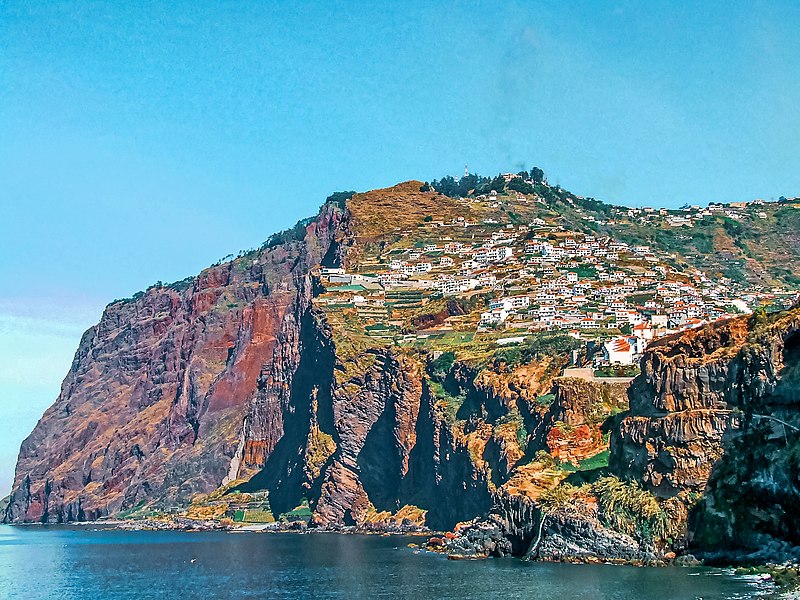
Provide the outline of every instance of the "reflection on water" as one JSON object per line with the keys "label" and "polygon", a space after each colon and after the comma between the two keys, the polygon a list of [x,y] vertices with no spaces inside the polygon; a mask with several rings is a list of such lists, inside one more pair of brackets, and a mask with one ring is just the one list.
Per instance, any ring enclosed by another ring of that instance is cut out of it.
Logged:
{"label": "reflection on water", "polygon": [[763,584],[752,578],[738,577],[729,572],[709,569],[621,567],[617,566],[526,563],[511,558],[480,561],[449,561],[440,556],[416,552],[406,546],[420,538],[310,534],[207,533],[95,531],[81,527],[0,527],[0,598],[95,598],[99,599],[142,598],[490,598],[653,600],[751,598],[764,594]]}

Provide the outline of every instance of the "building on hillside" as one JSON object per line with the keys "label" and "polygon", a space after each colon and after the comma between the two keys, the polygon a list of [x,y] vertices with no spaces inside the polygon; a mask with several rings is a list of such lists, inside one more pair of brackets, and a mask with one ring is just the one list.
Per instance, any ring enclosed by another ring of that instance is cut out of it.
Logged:
{"label": "building on hillside", "polygon": [[653,330],[649,323],[642,322],[637,324],[633,328],[633,335],[638,338],[648,342],[652,340],[654,336]]}
{"label": "building on hillside", "polygon": [[620,337],[604,343],[602,349],[602,359],[605,364],[612,365],[632,365],[637,357],[635,341],[631,340],[624,337]]}
{"label": "building on hillside", "polygon": [[494,308],[489,311],[481,313],[481,323],[485,325],[498,325],[504,323],[508,317],[508,311],[504,308]]}

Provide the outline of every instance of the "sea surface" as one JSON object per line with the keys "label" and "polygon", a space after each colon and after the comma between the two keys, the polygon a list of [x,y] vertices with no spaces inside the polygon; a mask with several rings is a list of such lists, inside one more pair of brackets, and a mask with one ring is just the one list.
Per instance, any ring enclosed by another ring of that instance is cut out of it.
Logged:
{"label": "sea surface", "polygon": [[764,597],[768,590],[757,578],[734,575],[732,571],[698,568],[642,568],[618,566],[528,563],[515,559],[493,559],[482,561],[450,561],[441,556],[409,548],[408,543],[419,543],[423,538],[392,536],[370,536],[315,533],[137,532],[95,529],[84,526],[0,526],[0,597],[26,599],[115,599],[308,598],[524,598],[554,600],[581,599],[647,600],[732,599]]}

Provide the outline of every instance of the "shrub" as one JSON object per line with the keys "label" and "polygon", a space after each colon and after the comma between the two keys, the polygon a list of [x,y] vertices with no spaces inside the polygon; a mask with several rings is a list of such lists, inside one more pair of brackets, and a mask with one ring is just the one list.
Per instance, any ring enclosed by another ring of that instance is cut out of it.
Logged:
{"label": "shrub", "polygon": [[313,218],[307,218],[299,221],[291,228],[285,230],[271,235],[260,248],[265,249],[270,249],[282,244],[294,241],[302,241],[305,237],[307,227],[313,220]]}
{"label": "shrub", "polygon": [[599,479],[592,485],[592,489],[598,500],[602,518],[607,525],[618,531],[635,537],[642,541],[654,542],[665,539],[669,532],[669,518],[654,495],[632,482],[623,481],[616,477],[610,476]]}
{"label": "shrub", "polygon": [[567,355],[573,350],[581,347],[581,342],[567,335],[561,334],[544,333],[528,336],[523,344],[512,347],[498,349],[493,356],[493,361],[495,368],[504,362],[509,367],[513,367],[519,364],[525,364],[544,356],[562,357]]}
{"label": "shrub", "polygon": [[437,358],[429,363],[428,370],[431,376],[439,380],[443,380],[450,371],[456,359],[455,353],[451,351],[448,351],[443,353]]}
{"label": "shrub", "polygon": [[541,494],[537,500],[537,503],[543,512],[551,513],[561,508],[568,506],[577,493],[581,491],[582,488],[574,486],[568,483],[562,483],[556,487]]}
{"label": "shrub", "polygon": [[539,450],[535,453],[533,461],[542,465],[544,469],[551,468],[555,468],[557,464],[554,458],[547,451],[543,450]]}

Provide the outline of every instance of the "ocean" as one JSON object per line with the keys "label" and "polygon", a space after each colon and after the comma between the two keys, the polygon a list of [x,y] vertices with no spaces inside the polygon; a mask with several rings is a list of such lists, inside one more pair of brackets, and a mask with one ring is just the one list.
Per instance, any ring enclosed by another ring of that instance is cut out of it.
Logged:
{"label": "ocean", "polygon": [[619,566],[530,563],[510,558],[475,561],[452,561],[408,546],[425,539],[405,536],[347,535],[327,533],[230,533],[224,532],[126,531],[80,526],[0,526],[0,597],[19,599],[148,599],[283,598],[289,599],[352,598],[526,598],[547,600],[590,599],[634,600],[738,599],[764,597],[769,589],[755,577],[735,575],[731,570],[700,568],[643,568]]}

